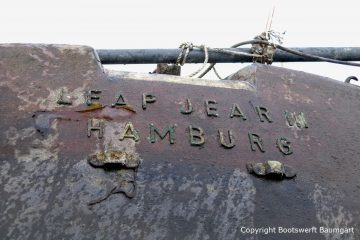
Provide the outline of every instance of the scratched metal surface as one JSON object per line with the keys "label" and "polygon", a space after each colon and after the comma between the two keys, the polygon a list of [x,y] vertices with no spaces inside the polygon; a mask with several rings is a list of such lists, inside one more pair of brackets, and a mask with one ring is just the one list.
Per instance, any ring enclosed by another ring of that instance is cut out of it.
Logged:
{"label": "scratched metal surface", "polygon": [[[7,239],[239,239],[336,239],[337,235],[322,234],[292,235],[251,235],[241,233],[241,227],[355,227],[355,233],[346,235],[347,239],[359,239],[360,211],[359,207],[360,191],[359,173],[360,137],[360,92],[358,87],[314,75],[270,66],[252,65],[233,75],[226,81],[219,83],[204,80],[196,85],[186,84],[187,80],[169,76],[143,75],[110,72],[103,70],[91,48],[80,46],[50,45],[11,45],[0,45],[0,179],[1,237]],[[109,149],[120,150],[141,158],[141,162],[137,169],[111,168],[94,168],[87,161],[88,156]],[[246,169],[246,163],[258,163],[273,159],[292,166],[297,172],[295,179],[273,180],[250,175]],[[176,124],[174,145],[169,143],[168,136],[161,141],[158,136],[155,143],[148,141],[150,123],[160,129]],[[190,145],[188,125],[200,126],[205,132],[205,144],[199,147]],[[304,112],[308,128],[289,126],[283,112]],[[90,112],[83,93],[93,89],[101,90],[100,98],[101,108]],[[94,200],[99,199],[124,182],[137,187],[132,198],[122,192],[110,195],[107,199],[91,205]],[[104,123],[103,138],[98,138],[98,131],[91,131],[91,137],[87,136],[87,119],[102,119]],[[218,139],[218,130],[233,133],[236,145],[229,150],[221,146]],[[132,123],[139,135],[139,141],[135,143],[132,139],[118,140],[127,122]],[[257,133],[263,140],[264,153],[255,146],[255,151],[251,150],[247,133]],[[275,144],[278,137],[284,137],[290,141],[293,153],[285,156]],[[207,117],[205,100],[216,100],[218,117]],[[267,107],[272,120],[261,122],[253,106]],[[231,107],[236,102],[248,119],[229,118]],[[131,108],[111,108],[120,91]],[[180,107],[188,97],[191,101],[194,111],[188,115],[180,114]],[[156,102],[148,104],[145,111],[142,107],[142,93],[150,93],[156,96]],[[72,105],[57,104],[60,94],[72,101]]]}

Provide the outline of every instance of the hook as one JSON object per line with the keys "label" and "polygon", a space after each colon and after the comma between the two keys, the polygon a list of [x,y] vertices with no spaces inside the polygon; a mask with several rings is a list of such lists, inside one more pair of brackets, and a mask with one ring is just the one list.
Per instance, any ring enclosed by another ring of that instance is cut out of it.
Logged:
{"label": "hook", "polygon": [[354,76],[350,76],[346,78],[345,83],[350,83],[351,79],[352,80],[358,81],[358,78]]}

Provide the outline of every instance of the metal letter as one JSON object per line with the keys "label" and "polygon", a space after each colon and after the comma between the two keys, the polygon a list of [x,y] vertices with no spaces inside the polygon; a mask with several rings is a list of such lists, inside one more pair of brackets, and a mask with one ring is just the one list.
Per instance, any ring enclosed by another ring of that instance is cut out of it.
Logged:
{"label": "metal letter", "polygon": [[254,151],[256,150],[255,145],[256,144],[261,152],[265,152],[265,150],[264,150],[262,145],[263,143],[262,139],[257,134],[253,133],[248,133],[249,140],[250,142],[251,150]]}
{"label": "metal letter", "polygon": [[239,117],[243,119],[244,120],[246,120],[247,119],[245,114],[241,111],[240,107],[236,104],[233,104],[232,108],[231,109],[230,118],[237,117]]}
{"label": "metal letter", "polygon": [[170,126],[166,128],[160,133],[158,129],[151,123],[150,126],[150,132],[149,139],[151,143],[155,143],[156,142],[156,138],[155,133],[161,138],[159,139],[164,139],[169,132],[169,136],[170,144],[174,144],[175,126],[175,125]]}
{"label": "metal letter", "polygon": [[228,130],[229,142],[230,143],[226,143],[225,141],[223,132],[222,132],[219,130],[218,129],[220,143],[224,148],[228,148],[229,149],[234,147],[235,145],[234,139],[231,130]]}
{"label": "metal letter", "polygon": [[145,110],[147,107],[147,103],[154,103],[156,101],[156,97],[155,96],[151,94],[143,93],[142,98],[142,108]]}
{"label": "metal letter", "polygon": [[300,128],[308,128],[307,122],[306,121],[305,116],[303,112],[298,113],[294,112],[291,112],[285,111],[285,116],[287,121],[289,125],[290,126],[294,126],[296,124],[297,127]]}
{"label": "metal letter", "polygon": [[96,119],[98,121],[96,126],[95,124],[94,126],[93,121],[94,119],[88,119],[87,128],[87,136],[90,137],[91,137],[91,132],[94,131],[99,131],[98,136],[99,139],[103,137],[104,127],[104,122],[102,120],[98,119]]}
{"label": "metal letter", "polygon": [[57,100],[57,104],[62,105],[72,105],[72,101],[69,99],[64,99],[64,89],[61,89],[59,97],[59,99]]}
{"label": "metal letter", "polygon": [[187,97],[186,102],[180,109],[180,112],[183,114],[188,114],[192,113],[193,109],[190,99],[189,100]]}
{"label": "metal letter", "polygon": [[93,101],[92,103],[92,100],[99,100],[100,97],[95,94],[99,94],[103,91],[99,90],[91,90],[89,91],[85,94],[86,96],[85,95],[86,99],[86,103],[88,106],[92,105]]}
{"label": "metal letter", "polygon": [[286,139],[287,138],[281,137],[277,139],[276,144],[280,151],[285,155],[289,155],[293,153],[291,146],[290,147],[291,142]]}
{"label": "metal letter", "polygon": [[124,106],[128,104],[125,102],[125,98],[123,97],[121,93],[118,93],[116,102],[112,104],[112,107],[119,106]]}
{"label": "metal letter", "polygon": [[269,115],[269,113],[267,109],[267,108],[260,106],[256,106],[258,107],[255,107],[257,113],[259,117],[261,122],[264,122],[264,117],[266,118],[269,123],[273,122]]}
{"label": "metal letter", "polygon": [[216,113],[217,108],[213,106],[210,106],[210,104],[216,104],[218,103],[214,100],[206,100],[205,103],[207,114],[209,116],[213,117],[217,117],[218,115],[218,113]]}
{"label": "metal letter", "polygon": [[[205,140],[204,136],[204,132],[202,128],[198,127],[195,127],[191,125],[189,126],[189,130],[190,144],[193,146],[200,146],[204,144]],[[197,133],[193,132],[196,131]]]}
{"label": "metal letter", "polygon": [[136,143],[139,139],[139,138],[138,134],[133,125],[131,122],[129,122],[125,125],[123,133],[120,137],[121,142],[125,138],[130,138],[134,140]]}

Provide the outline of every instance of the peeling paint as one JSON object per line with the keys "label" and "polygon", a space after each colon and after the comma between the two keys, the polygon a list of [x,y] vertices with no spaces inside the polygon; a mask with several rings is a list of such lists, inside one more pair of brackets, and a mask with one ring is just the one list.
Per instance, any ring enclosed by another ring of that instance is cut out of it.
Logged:
{"label": "peeling paint", "polygon": [[89,54],[90,51],[91,53],[92,48],[87,46],[81,45],[64,45],[58,44],[60,45],[55,44],[57,45],[51,45],[53,46],[60,50],[62,54],[66,54],[70,51],[74,51],[72,52],[83,55]]}
{"label": "peeling paint", "polygon": [[256,89],[251,83],[244,81],[225,80],[219,81],[210,80],[195,78],[186,78],[175,76],[170,75],[154,74],[147,74],[127,72],[123,72],[111,70],[106,70],[106,72],[110,78],[113,77],[127,78],[132,80],[151,81],[158,81],[177,84],[184,84],[198,86],[203,86],[219,88],[236,89],[240,89],[248,91],[255,92]]}
{"label": "peeling paint", "polygon": [[[255,208],[254,199],[256,192],[254,186],[247,173],[242,172],[236,168],[233,173],[229,180],[228,187],[228,196],[226,200],[221,202],[220,208],[225,208],[225,212],[222,214],[216,215],[215,221],[218,222],[217,226],[216,231],[219,232],[220,238],[218,239],[235,239],[236,233],[239,231],[238,226],[252,226],[253,224],[253,213]],[[231,221],[232,216],[236,218],[236,221]]]}
{"label": "peeling paint", "polygon": [[59,98],[63,90],[64,98],[68,98],[72,100],[72,106],[76,107],[80,105],[81,104],[85,103],[85,99],[84,94],[87,87],[87,83],[85,83],[80,87],[73,89],[75,90],[69,91],[68,87],[63,87],[53,90],[49,88],[47,88],[49,95],[45,98],[39,98],[37,102],[35,104],[39,106],[40,110],[48,110],[48,111],[63,107],[56,102]]}
{"label": "peeling paint", "polygon": [[[23,68],[18,68],[14,67],[14,58],[9,57],[9,61],[2,61],[0,72],[0,87],[7,87],[16,94],[17,98],[21,100],[17,106],[19,110],[25,112],[30,109],[39,108],[42,110],[52,110],[59,107],[56,103],[59,94],[62,88],[65,93],[73,98],[75,106],[84,102],[83,93],[92,82],[102,74],[103,69],[97,58],[93,48],[83,46],[61,45],[43,45],[39,44],[35,45],[23,44],[1,44],[0,49],[6,54],[13,54],[8,51],[14,51],[18,60],[17,64],[21,64]],[[64,59],[65,55],[68,58],[74,58],[76,62],[82,65],[77,66],[69,65]],[[78,73],[74,72],[74,68],[84,66]],[[82,84],[77,84],[73,81],[78,81]],[[65,79],[60,79],[63,74]]]}
{"label": "peeling paint", "polygon": [[[12,90],[22,102],[22,103],[18,105],[18,110],[22,111],[26,111],[28,109],[33,106],[38,106],[39,110],[52,110],[63,107],[57,103],[62,90],[64,93],[65,97],[68,96],[73,100],[73,106],[75,107],[80,105],[84,103],[85,101],[84,93],[86,89],[88,84],[84,83],[81,87],[76,88],[70,92],[67,87],[62,87],[55,89],[46,88],[49,94],[46,98],[39,97],[35,97],[36,93],[33,89],[37,87],[33,84],[30,84],[29,88],[25,88],[18,86],[11,80],[9,81],[4,81],[0,83],[0,86],[6,86]],[[16,75],[9,78],[12,79],[16,79]]]}
{"label": "peeling paint", "polygon": [[308,104],[312,104],[313,102],[314,101],[310,98],[305,96],[305,95],[297,93],[291,90],[291,88],[287,85],[289,84],[283,84],[283,86],[285,89],[284,99],[288,100],[290,103],[294,103],[295,104],[299,102],[305,103]]}
{"label": "peeling paint", "polygon": [[[337,228],[354,227],[352,212],[345,208],[339,203],[341,198],[339,194],[319,185],[320,184],[315,184],[314,192],[310,197],[313,201],[315,206],[316,212],[316,216],[319,223],[328,228]],[[321,233],[325,236],[326,240],[331,240],[344,239],[344,236],[339,233]],[[353,233],[346,234],[346,239],[351,240],[355,239]]]}
{"label": "peeling paint", "polygon": [[54,60],[57,60],[61,58],[59,57],[57,57],[50,51],[48,49],[45,45],[40,45],[39,47],[42,51],[43,54],[48,57]]}
{"label": "peeling paint", "polygon": [[245,81],[255,85],[256,81],[256,75],[258,64],[254,64],[245,67],[230,75],[225,78],[225,79],[230,80],[241,81]]}
{"label": "peeling paint", "polygon": [[[45,138],[39,140],[35,136],[35,129],[31,127],[22,129],[10,128],[7,133],[9,144],[24,145],[23,142],[27,142],[31,141],[31,144],[25,144],[27,150],[19,150],[15,148],[13,161],[16,169],[21,169],[15,173],[9,174],[1,174],[0,178],[5,192],[10,195],[6,200],[6,204],[0,217],[0,222],[9,224],[6,238],[16,239],[12,236],[22,236],[22,238],[29,238],[33,224],[41,219],[41,212],[47,208],[48,204],[47,200],[51,194],[52,186],[46,182],[50,181],[49,176],[56,172],[56,168],[58,164],[58,154],[59,148],[57,128],[56,120],[51,127],[54,133],[50,134]],[[1,168],[1,172],[13,170],[6,166]],[[22,208],[23,211],[13,211],[18,208]]]}
{"label": "peeling paint", "polygon": [[35,128],[34,127],[30,127],[18,130],[18,129],[12,126],[6,131],[5,130],[5,134],[7,142],[9,145],[14,146],[16,145],[18,140],[23,140],[26,138],[32,137],[36,132]]}
{"label": "peeling paint", "polygon": [[[151,181],[151,184],[143,178],[143,173],[139,172],[140,176],[138,189],[139,197],[137,205],[125,210],[124,217],[131,219],[142,218],[146,224],[145,226],[138,226],[136,221],[132,222],[134,229],[142,229],[147,232],[143,239],[168,239],[171,233],[171,229],[168,225],[175,219],[184,221],[184,226],[187,230],[183,233],[184,239],[210,239],[210,234],[218,239],[236,239],[239,235],[239,225],[253,227],[253,213],[255,209],[255,203],[254,203],[256,191],[252,181],[248,174],[236,169],[228,176],[223,176],[213,180],[207,179],[203,179],[199,176],[195,174],[179,179],[175,182],[170,175],[162,180],[160,175]],[[177,199],[172,197],[172,192],[184,197],[184,199]],[[205,228],[205,220],[207,226],[212,226],[212,229]],[[151,202],[151,209],[147,209],[147,205]],[[225,189],[223,182],[227,182]],[[166,174],[163,170],[161,174]],[[150,171],[158,171],[154,169]]]}

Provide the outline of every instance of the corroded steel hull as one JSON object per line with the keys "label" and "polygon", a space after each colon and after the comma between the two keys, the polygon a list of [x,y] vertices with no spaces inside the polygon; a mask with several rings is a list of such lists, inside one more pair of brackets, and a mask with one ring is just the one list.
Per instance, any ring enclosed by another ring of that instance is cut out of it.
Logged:
{"label": "corroded steel hull", "polygon": [[[360,219],[360,160],[360,122],[360,92],[358,87],[318,76],[276,67],[254,64],[234,74],[224,81],[196,80],[163,75],[113,72],[103,69],[93,49],[86,47],[51,45],[0,45],[0,52],[0,133],[1,237],[9,239],[60,239],[64,238],[87,239],[334,239],[358,239]],[[264,163],[271,160],[290,166],[297,174],[291,178],[260,176],[247,171],[247,164]],[[280,233],[279,228],[316,229],[309,233]],[[343,228],[349,231],[344,234],[320,232],[321,227],[325,229]],[[250,234],[251,229],[258,229],[258,234]]]}

